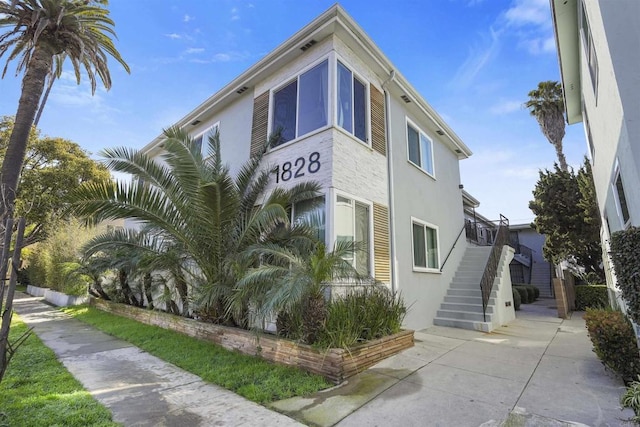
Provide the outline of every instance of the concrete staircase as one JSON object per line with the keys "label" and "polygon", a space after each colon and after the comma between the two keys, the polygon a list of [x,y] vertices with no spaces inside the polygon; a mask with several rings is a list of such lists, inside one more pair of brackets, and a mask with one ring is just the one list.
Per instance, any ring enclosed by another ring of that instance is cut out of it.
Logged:
{"label": "concrete staircase", "polygon": [[549,265],[546,263],[535,262],[532,264],[531,277],[531,283],[540,289],[540,297],[545,297],[549,298],[553,296],[551,290],[551,273]]}
{"label": "concrete staircase", "polygon": [[496,289],[491,293],[486,312],[486,323],[484,319],[480,283],[491,251],[491,247],[467,247],[467,249],[438,312],[433,321],[434,325],[484,331],[488,333],[492,328],[491,324],[496,295]]}

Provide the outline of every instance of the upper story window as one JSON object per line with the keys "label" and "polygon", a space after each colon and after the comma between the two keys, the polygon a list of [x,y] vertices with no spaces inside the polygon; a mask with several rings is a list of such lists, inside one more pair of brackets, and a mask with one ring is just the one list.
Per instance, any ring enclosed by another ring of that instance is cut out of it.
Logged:
{"label": "upper story window", "polygon": [[208,157],[209,138],[214,137],[219,134],[219,122],[215,123],[215,124],[198,135],[193,139],[194,143],[198,147],[203,157]]}
{"label": "upper story window", "polygon": [[592,85],[595,93],[597,93],[598,81],[598,75],[599,71],[598,66],[598,62],[587,15],[585,8],[584,2],[581,2],[581,9],[582,33],[585,58],[587,62],[590,74]]}
{"label": "upper story window", "polygon": [[434,175],[433,148],[433,143],[431,139],[415,125],[408,120],[407,121],[407,133],[408,155],[409,161],[433,177]]}
{"label": "upper story window", "polygon": [[281,131],[281,138],[275,145],[280,145],[327,125],[328,107],[328,60],[326,60],[311,69],[301,74],[288,84],[274,92],[273,101],[272,131]]}
{"label": "upper story window", "polygon": [[367,85],[342,63],[338,60],[337,65],[337,124],[344,129],[365,143],[367,142]]}
{"label": "upper story window", "polygon": [[589,150],[590,151],[592,164],[595,162],[595,148],[593,142],[592,134],[591,131],[591,127],[588,116],[587,112],[583,104],[583,110],[584,124]]}
{"label": "upper story window", "polygon": [[617,167],[614,182],[613,181],[614,193],[615,193],[618,206],[618,211],[620,216],[622,220],[623,227],[627,227],[629,223],[630,219],[630,215],[628,207],[622,178],[619,167]]}

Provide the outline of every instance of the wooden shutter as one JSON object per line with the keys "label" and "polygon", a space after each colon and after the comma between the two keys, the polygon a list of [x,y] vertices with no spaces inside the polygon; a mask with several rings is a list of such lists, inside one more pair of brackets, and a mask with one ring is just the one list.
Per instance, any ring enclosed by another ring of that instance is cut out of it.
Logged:
{"label": "wooden shutter", "polygon": [[268,120],[269,112],[269,90],[254,99],[252,127],[250,154],[252,156],[258,154],[263,148],[267,141]]}
{"label": "wooden shutter", "polygon": [[384,98],[384,94],[378,90],[375,86],[370,85],[371,125],[372,148],[386,157],[385,107]]}
{"label": "wooden shutter", "polygon": [[389,230],[389,220],[388,207],[375,203],[373,205],[373,233],[374,255],[374,271],[376,279],[383,282],[390,283],[391,279],[391,270]]}

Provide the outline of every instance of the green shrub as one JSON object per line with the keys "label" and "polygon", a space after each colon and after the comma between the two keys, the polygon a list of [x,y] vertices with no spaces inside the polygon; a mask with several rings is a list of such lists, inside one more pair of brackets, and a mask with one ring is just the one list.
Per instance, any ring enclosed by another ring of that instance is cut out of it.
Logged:
{"label": "green shrub", "polygon": [[520,292],[518,291],[514,288],[512,288],[512,290],[514,309],[515,311],[519,311],[520,310],[521,300]]}
{"label": "green shrub", "polygon": [[528,297],[529,303],[533,303],[536,299],[536,297],[535,286],[527,284],[523,286],[526,290],[528,294]]}
{"label": "green shrub", "polygon": [[626,389],[625,393],[621,396],[620,403],[623,408],[630,408],[634,411],[635,415],[631,420],[636,423],[640,423],[640,375],[637,381],[632,381]]}
{"label": "green shrub", "polygon": [[516,285],[512,287],[520,294],[522,304],[527,304],[530,302],[529,299],[529,293],[523,285]]}
{"label": "green shrub", "polygon": [[603,309],[609,306],[608,290],[606,285],[580,285],[575,287],[576,303],[576,310],[584,310],[587,308],[599,308]]}
{"label": "green shrub", "polygon": [[628,318],[618,311],[588,308],[584,317],[590,338],[593,344],[595,353],[604,364],[621,376],[626,383],[640,374],[640,356],[634,331]]}
{"label": "green shrub", "polygon": [[321,347],[327,348],[331,347],[346,348],[362,341],[373,340],[399,332],[407,310],[401,298],[393,294],[385,286],[365,286],[349,292],[345,296],[336,298],[329,303],[326,321],[317,344]]}
{"label": "green shrub", "polygon": [[616,232],[612,234],[610,241],[611,256],[617,280],[617,284],[621,292],[622,297],[627,304],[627,312],[633,321],[640,325],[640,228],[636,227],[631,227],[625,230]]}
{"label": "green shrub", "polygon": [[527,285],[534,291],[534,301],[538,299],[539,299],[540,295],[540,290],[537,286],[530,284],[531,285]]}

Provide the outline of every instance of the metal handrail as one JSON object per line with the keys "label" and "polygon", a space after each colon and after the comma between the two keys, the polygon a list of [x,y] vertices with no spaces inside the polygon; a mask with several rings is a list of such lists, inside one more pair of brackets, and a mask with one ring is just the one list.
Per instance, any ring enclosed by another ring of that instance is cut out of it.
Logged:
{"label": "metal handrail", "polygon": [[454,241],[453,244],[440,268],[440,272],[442,272],[445,265],[451,254],[462,234],[465,230],[467,226],[466,227],[466,223],[465,223],[462,228],[457,237]]}
{"label": "metal handrail", "polygon": [[501,253],[504,246],[508,243],[509,237],[509,220],[501,214],[500,217],[498,230],[491,248],[491,252],[486,264],[480,286],[483,304],[483,318],[486,323],[486,310],[494,282],[496,277]]}

